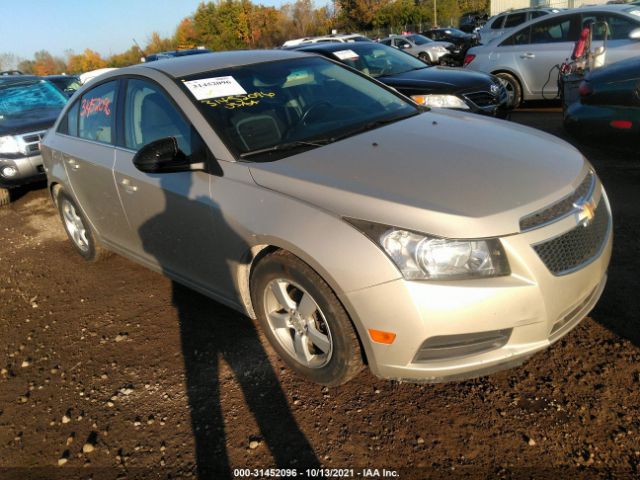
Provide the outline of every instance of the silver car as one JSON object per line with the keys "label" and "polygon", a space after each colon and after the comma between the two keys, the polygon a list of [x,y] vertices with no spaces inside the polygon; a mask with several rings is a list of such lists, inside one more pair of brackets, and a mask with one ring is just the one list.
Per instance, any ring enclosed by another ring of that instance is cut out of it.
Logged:
{"label": "silver car", "polygon": [[575,43],[578,39],[583,25],[597,21],[593,38],[592,49],[602,45],[604,36],[604,22],[608,23],[609,33],[606,45],[606,65],[628,58],[640,55],[640,7],[625,5],[602,5],[569,10],[542,17],[525,24],[509,35],[496,39],[488,44],[472,48],[468,51],[465,60],[465,67],[475,70],[494,74],[504,80],[511,97],[511,104],[516,107],[523,100],[551,99],[557,95],[557,73],[556,68],[570,57]]}
{"label": "silver car", "polygon": [[564,336],[591,310],[603,291],[612,245],[612,224],[608,198],[592,167],[578,151],[561,140],[532,129],[461,112],[423,108],[374,80],[320,56],[286,51],[246,51],[205,54],[128,67],[104,75],[79,90],[42,143],[50,191],[75,250],[87,260],[98,260],[107,248],[158,271],[257,320],[275,350],[291,368],[319,384],[336,385],[350,380],[365,364],[379,377],[425,381],[441,381],[480,375],[515,365]]}
{"label": "silver car", "polygon": [[416,34],[408,34],[406,35],[392,35],[385,39],[379,40],[382,44],[400,49],[430,64],[439,64],[442,57],[453,52],[454,45],[450,42],[434,41],[422,35]]}

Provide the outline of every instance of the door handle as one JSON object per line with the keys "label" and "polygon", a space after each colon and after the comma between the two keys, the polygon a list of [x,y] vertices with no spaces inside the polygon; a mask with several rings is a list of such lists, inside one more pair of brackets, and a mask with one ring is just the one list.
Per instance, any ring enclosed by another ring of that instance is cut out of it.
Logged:
{"label": "door handle", "polygon": [[138,189],[138,187],[137,186],[132,184],[130,180],[127,178],[123,178],[120,182],[120,184],[125,192],[131,194],[135,193]]}
{"label": "door handle", "polygon": [[520,54],[520,58],[527,59],[531,59],[535,58],[535,54],[531,53],[525,53],[521,55]]}
{"label": "door handle", "polygon": [[67,157],[66,162],[67,160],[67,163],[72,169],[77,170],[80,168],[80,165],[77,160],[73,159],[74,158]]}

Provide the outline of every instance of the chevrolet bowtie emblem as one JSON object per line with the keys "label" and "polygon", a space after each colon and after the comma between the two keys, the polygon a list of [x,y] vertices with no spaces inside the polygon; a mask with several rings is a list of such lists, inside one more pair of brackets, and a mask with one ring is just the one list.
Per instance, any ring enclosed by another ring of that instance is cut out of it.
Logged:
{"label": "chevrolet bowtie emblem", "polygon": [[596,204],[593,198],[589,200],[584,200],[577,202],[573,204],[576,210],[576,218],[577,224],[585,227],[589,226],[595,216]]}

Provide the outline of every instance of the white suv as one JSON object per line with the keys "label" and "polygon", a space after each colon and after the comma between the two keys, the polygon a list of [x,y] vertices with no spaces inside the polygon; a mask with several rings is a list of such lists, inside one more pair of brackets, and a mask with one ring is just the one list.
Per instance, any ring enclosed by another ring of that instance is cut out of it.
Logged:
{"label": "white suv", "polygon": [[286,41],[282,46],[282,48],[290,48],[305,44],[328,42],[342,43],[357,42],[368,42],[372,40],[360,34],[336,34],[334,35],[311,37],[305,37]]}
{"label": "white suv", "polygon": [[528,8],[524,9],[510,10],[491,17],[479,31],[481,44],[486,44],[495,38],[499,37],[510,31],[514,28],[530,20],[552,13],[556,13],[560,11],[559,9],[549,8]]}

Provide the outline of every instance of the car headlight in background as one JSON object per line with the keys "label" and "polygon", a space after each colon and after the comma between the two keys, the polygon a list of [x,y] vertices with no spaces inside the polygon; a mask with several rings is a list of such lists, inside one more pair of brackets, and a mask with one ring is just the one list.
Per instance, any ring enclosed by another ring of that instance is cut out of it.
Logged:
{"label": "car headlight in background", "polygon": [[22,144],[20,143],[16,137],[10,135],[8,136],[0,136],[0,154],[4,153],[5,154],[14,154],[21,153],[22,148]]}
{"label": "car headlight in background", "polygon": [[427,95],[414,95],[410,97],[419,104],[431,107],[444,108],[469,109],[469,107],[463,100],[456,96],[452,95],[434,95],[431,94]]}
{"label": "car headlight in background", "polygon": [[398,268],[406,280],[445,280],[483,278],[510,275],[510,270],[506,255],[499,239],[479,239],[463,240],[439,238],[398,228],[355,219],[345,219],[381,247]]}

